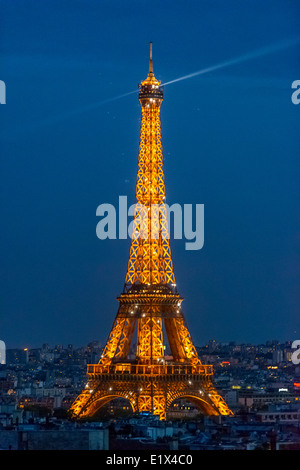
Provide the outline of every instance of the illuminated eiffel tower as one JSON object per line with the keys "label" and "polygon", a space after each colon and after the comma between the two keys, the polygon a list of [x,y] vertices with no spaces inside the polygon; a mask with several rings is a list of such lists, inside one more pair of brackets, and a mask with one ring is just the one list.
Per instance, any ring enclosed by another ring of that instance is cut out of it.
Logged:
{"label": "illuminated eiffel tower", "polygon": [[[128,399],[134,412],[149,412],[165,420],[172,401],[182,397],[194,403],[205,415],[232,415],[231,411],[212,383],[213,369],[211,365],[205,365],[201,363],[187,327],[181,306],[183,299],[177,292],[169,242],[167,217],[165,207],[165,188],[161,139],[160,108],[163,98],[162,84],[154,77],[152,57],[152,44],[150,44],[149,76],[139,85],[139,99],[142,111],[136,193],[136,208],[128,267],[123,293],[118,297],[119,308],[101,358],[98,364],[91,364],[87,366],[88,381],[86,387],[76,399],[70,408],[71,416],[78,418],[92,417],[98,409],[113,399],[120,398]],[[166,341],[169,345],[170,353],[166,355]],[[135,343],[135,354],[130,353]],[[151,210],[155,207],[161,210]]]}

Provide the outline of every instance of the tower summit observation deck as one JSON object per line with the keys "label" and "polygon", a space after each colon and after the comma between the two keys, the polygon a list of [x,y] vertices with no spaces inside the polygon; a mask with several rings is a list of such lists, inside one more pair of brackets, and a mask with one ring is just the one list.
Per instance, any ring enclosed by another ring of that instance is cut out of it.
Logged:
{"label": "tower summit observation deck", "polygon": [[[161,84],[153,74],[152,43],[150,43],[150,56],[148,77],[139,85],[139,99],[142,109],[136,191],[136,206],[128,265],[123,292],[118,298],[119,307],[99,363],[87,365],[87,383],[85,388],[76,399],[70,409],[71,416],[78,419],[92,417],[99,408],[115,398],[121,397],[130,401],[133,412],[149,412],[166,420],[168,410],[172,402],[179,398],[185,398],[194,403],[205,415],[233,415],[221,396],[213,386],[213,369],[211,365],[202,365],[188,329],[181,306],[183,299],[177,292],[168,234],[168,222],[165,206],[165,184],[161,138],[160,110],[163,99],[163,90]],[[151,210],[154,206],[160,210]]]}

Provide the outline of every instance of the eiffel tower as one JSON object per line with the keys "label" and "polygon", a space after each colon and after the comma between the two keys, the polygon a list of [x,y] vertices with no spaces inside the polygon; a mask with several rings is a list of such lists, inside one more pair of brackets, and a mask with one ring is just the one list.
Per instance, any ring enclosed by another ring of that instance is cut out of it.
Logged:
{"label": "eiffel tower", "polygon": [[[123,398],[129,400],[133,411],[137,413],[148,412],[159,416],[160,420],[165,420],[171,403],[178,398],[184,398],[196,405],[204,415],[233,415],[221,396],[213,386],[213,366],[201,363],[187,326],[181,306],[183,299],[177,291],[171,255],[168,232],[168,220],[165,208],[165,188],[161,137],[160,108],[164,97],[161,82],[156,79],[153,72],[152,43],[150,43],[150,56],[148,77],[139,85],[139,99],[142,110],[136,192],[135,212],[128,267],[123,291],[118,298],[119,308],[99,363],[87,365],[88,384],[73,403],[69,411],[73,418],[85,418],[93,416],[99,408],[115,398]],[[166,348],[167,341],[170,349],[168,356]]]}

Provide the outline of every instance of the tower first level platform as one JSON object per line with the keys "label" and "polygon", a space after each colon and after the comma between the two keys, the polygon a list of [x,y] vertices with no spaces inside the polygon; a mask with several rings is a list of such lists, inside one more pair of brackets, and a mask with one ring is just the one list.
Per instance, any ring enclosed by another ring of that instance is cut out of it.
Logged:
{"label": "tower first level platform", "polygon": [[159,415],[160,419],[166,419],[169,408],[172,402],[178,398],[185,398],[192,402],[206,415],[230,414],[227,405],[211,384],[212,373],[212,366],[200,365],[193,368],[188,364],[150,365],[145,365],[125,363],[120,363],[108,366],[96,365],[88,365],[87,370],[89,381],[85,389],[73,404],[72,411],[78,417],[83,418],[93,416],[99,408],[113,399],[118,398],[128,399],[134,412],[148,412]]}

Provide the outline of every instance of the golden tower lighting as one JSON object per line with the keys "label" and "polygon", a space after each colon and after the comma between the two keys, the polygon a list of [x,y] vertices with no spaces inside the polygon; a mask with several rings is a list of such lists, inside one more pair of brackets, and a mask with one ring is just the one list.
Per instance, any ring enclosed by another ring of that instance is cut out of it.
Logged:
{"label": "golden tower lighting", "polygon": [[[99,408],[115,398],[123,398],[128,399],[134,412],[150,412],[164,420],[172,402],[179,398],[185,398],[194,403],[205,415],[233,415],[221,396],[212,385],[213,369],[211,365],[202,365],[186,324],[181,305],[183,298],[177,293],[169,242],[167,217],[164,209],[165,199],[165,187],[161,138],[160,111],[163,95],[161,84],[153,75],[152,44],[150,44],[149,76],[139,86],[139,99],[142,110],[139,153],[136,189],[136,211],[134,219],[129,259],[124,289],[118,298],[119,308],[101,358],[98,364],[91,364],[87,366],[88,381],[86,387],[75,400],[70,409],[71,416],[75,418],[84,418],[93,416]],[[165,356],[166,343],[170,344],[170,356]],[[151,210],[159,206],[161,210]],[[134,344],[136,349],[132,355]]]}

